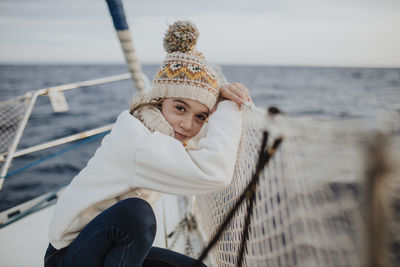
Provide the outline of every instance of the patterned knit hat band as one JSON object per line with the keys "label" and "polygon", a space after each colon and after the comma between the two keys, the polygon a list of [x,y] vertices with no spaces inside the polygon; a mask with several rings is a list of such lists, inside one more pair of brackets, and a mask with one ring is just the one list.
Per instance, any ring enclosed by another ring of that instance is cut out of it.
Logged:
{"label": "patterned knit hat band", "polygon": [[214,106],[218,97],[218,81],[215,73],[200,57],[179,52],[175,52],[168,55],[164,61],[157,74],[154,78],[152,84],[152,89],[150,93],[152,97],[169,97],[186,98],[194,100],[204,104],[211,110]]}
{"label": "patterned knit hat band", "polygon": [[164,47],[168,54],[162,64],[152,82],[152,88],[148,95],[154,98],[163,98],[167,97],[186,98],[197,101],[207,106],[211,111],[217,101],[218,97],[218,81],[217,76],[210,66],[209,67],[201,53],[196,52],[195,45],[199,35],[196,27],[191,22],[179,21],[168,27],[164,40]]}

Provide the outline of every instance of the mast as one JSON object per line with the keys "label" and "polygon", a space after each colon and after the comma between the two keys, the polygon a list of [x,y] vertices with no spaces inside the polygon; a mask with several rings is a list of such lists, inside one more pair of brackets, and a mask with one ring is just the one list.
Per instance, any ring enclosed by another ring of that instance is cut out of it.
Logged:
{"label": "mast", "polygon": [[146,91],[146,89],[140,64],[136,56],[135,50],[131,36],[123,7],[122,0],[106,0],[114,25],[118,37],[124,54],[127,66],[137,89],[138,89],[140,94],[144,94]]}

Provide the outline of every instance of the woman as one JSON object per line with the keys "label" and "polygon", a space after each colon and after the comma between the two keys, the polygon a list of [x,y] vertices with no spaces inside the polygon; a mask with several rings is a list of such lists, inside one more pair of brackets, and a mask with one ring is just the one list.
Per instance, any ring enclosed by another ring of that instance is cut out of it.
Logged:
{"label": "woman", "polygon": [[156,222],[151,206],[161,197],[159,192],[182,195],[207,193],[230,184],[241,133],[241,115],[238,107],[244,102],[251,100],[247,89],[241,84],[228,84],[219,86],[216,75],[206,62],[203,56],[194,49],[199,32],[191,22],[177,22],[169,27],[164,40],[164,46],[168,54],[152,83],[152,88],[147,95],[135,98],[130,109],[120,114],[110,134],[104,138],[101,145],[85,167],[73,180],[63,193],[57,203],[50,226],[50,243],[45,256],[45,266],[189,266],[195,260],[180,254],[152,246],[156,230]]}

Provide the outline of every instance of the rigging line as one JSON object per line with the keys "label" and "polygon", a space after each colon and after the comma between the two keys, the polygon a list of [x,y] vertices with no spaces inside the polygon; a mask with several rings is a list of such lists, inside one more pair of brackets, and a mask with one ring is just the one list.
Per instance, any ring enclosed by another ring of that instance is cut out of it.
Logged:
{"label": "rigging line", "polygon": [[256,189],[253,188],[251,192],[251,196],[249,200],[248,198],[249,203],[247,204],[247,208],[245,220],[245,224],[243,230],[241,234],[242,238],[237,258],[238,267],[240,267],[243,265],[244,255],[248,238],[249,238],[250,227],[251,219],[253,211],[253,208],[256,201]]}
{"label": "rigging line", "polygon": [[[246,187],[242,192],[239,198],[229,212],[225,219],[219,227],[216,232],[212,239],[208,244],[203,250],[197,261],[193,266],[198,266],[207,256],[209,252],[215,245],[225,229],[227,228],[233,217],[239,208],[245,201],[247,199],[251,199],[251,196],[256,193],[254,192],[256,188],[261,172],[268,163],[271,158],[274,154],[277,149],[280,145],[283,139],[282,137],[278,137],[274,142],[271,148],[267,148],[268,133],[266,130],[264,133],[261,147],[258,161],[255,172],[253,175],[251,180]],[[245,240],[243,244],[242,242],[242,247],[245,246]],[[244,257],[239,255],[239,259]],[[240,252],[243,253],[244,251]]]}
{"label": "rigging line", "polygon": [[45,157],[28,164],[18,169],[8,173],[4,178],[9,178],[9,177],[24,171],[43,162],[67,152],[85,144],[95,140],[109,133],[111,131],[105,131],[107,132],[100,133],[87,138],[78,142],[77,143],[57,152],[49,155]]}

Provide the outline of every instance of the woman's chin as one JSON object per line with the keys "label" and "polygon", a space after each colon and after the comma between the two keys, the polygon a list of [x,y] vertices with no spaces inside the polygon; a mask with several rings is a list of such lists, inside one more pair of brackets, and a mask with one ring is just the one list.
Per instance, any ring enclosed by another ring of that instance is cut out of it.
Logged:
{"label": "woman's chin", "polygon": [[190,138],[187,136],[180,134],[176,132],[175,133],[175,138],[181,142],[183,143],[189,140]]}

